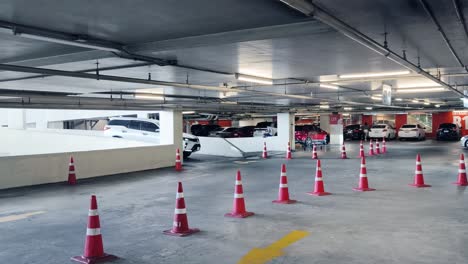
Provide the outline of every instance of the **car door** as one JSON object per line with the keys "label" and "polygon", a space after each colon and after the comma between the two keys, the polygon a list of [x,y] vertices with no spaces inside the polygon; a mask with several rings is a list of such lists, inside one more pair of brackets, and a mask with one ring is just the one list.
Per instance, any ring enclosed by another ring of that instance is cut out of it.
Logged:
{"label": "car door", "polygon": [[125,132],[122,137],[126,139],[133,140],[141,140],[140,130],[141,122],[137,120],[130,120],[126,134]]}
{"label": "car door", "polygon": [[159,144],[160,142],[160,136],[159,127],[155,124],[151,122],[141,121],[140,132],[141,136],[141,140],[144,141]]}

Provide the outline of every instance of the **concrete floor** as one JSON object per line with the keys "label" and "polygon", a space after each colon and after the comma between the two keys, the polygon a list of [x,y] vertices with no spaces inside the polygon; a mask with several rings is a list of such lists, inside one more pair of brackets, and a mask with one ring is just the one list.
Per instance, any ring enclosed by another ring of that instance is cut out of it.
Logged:
{"label": "concrete floor", "polygon": [[[114,263],[236,263],[252,249],[266,247],[295,229],[309,232],[308,236],[284,249],[284,254],[267,263],[468,263],[468,195],[463,188],[450,184],[456,180],[459,153],[464,152],[457,142],[388,142],[389,153],[382,156],[367,158],[369,184],[378,191],[362,193],[351,191],[358,184],[359,166],[357,142],[347,144],[349,160],[340,160],[337,147],[320,152],[326,190],[334,194],[320,198],[304,194],[312,190],[314,182],[315,162],[310,159],[310,153],[294,153],[295,160],[286,161],[291,197],[301,202],[291,205],[280,205],[270,203],[276,198],[283,155],[266,160],[236,160],[195,155],[185,165],[186,170],[179,174],[170,169],[165,169],[87,180],[74,187],[58,184],[12,190],[0,191],[0,219],[6,219],[13,214],[45,211],[24,219],[0,221],[0,263],[68,263],[69,257],[82,254],[90,193],[98,196],[105,250],[122,258]],[[169,237],[162,234],[163,230],[170,228],[173,217],[176,181],[183,180],[190,226],[200,228],[202,232],[186,238]],[[247,209],[257,214],[247,219],[231,219],[222,216],[231,209],[236,168],[242,170]],[[415,167],[415,154],[421,153],[425,180],[432,188],[418,189],[407,186],[413,179]]]}

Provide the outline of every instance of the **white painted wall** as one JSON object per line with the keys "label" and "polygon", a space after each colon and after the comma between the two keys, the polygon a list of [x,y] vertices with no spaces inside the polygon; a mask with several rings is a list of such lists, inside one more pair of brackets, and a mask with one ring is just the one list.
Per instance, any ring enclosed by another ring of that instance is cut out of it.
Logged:
{"label": "white painted wall", "polygon": [[[226,138],[226,139],[214,137],[199,137],[201,146],[201,150],[196,153],[210,155],[215,155],[227,157],[242,157],[242,153],[241,151],[249,153],[256,152],[262,153],[264,141],[267,145],[268,151],[282,151],[286,152],[287,148],[287,141],[284,145],[281,138],[277,136],[273,137],[269,137],[265,138],[259,137],[235,138]],[[232,143],[235,147],[231,146]],[[231,144],[227,143],[230,142]]]}

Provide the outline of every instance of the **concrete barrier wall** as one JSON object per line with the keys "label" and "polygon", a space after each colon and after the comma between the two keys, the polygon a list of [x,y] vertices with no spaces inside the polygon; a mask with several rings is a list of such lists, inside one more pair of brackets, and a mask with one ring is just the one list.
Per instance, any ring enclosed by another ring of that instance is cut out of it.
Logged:
{"label": "concrete barrier wall", "polygon": [[0,157],[0,189],[66,181],[68,176],[68,167],[70,155],[74,155],[77,178],[79,179],[145,170],[173,166],[175,157],[175,145],[162,145],[158,146],[139,147],[120,149],[112,149],[88,151],[17,156],[12,156]]}
{"label": "concrete barrier wall", "polygon": [[[270,151],[286,151],[287,145],[282,144],[280,137],[271,137],[265,138],[259,137],[237,138],[226,138],[226,139],[214,137],[199,137],[201,145],[201,149],[198,153],[202,154],[211,155],[215,155],[229,157],[242,157],[242,152],[262,152],[264,141],[267,145],[267,149]],[[231,146],[232,143],[235,147]]]}

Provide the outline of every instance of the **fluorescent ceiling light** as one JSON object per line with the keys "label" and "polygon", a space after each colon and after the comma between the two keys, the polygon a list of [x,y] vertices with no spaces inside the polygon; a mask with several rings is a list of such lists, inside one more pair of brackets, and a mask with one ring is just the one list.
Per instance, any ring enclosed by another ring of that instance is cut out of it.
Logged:
{"label": "fluorescent ceiling light", "polygon": [[401,98],[397,98],[394,100],[399,101],[403,101],[403,99]]}
{"label": "fluorescent ceiling light", "polygon": [[424,85],[419,84],[415,84],[399,85],[395,88],[399,89],[416,88],[426,88],[443,87],[439,84],[436,83],[432,84],[422,84]]}
{"label": "fluorescent ceiling light", "polygon": [[375,96],[371,96],[371,99],[376,100],[382,100],[382,98],[380,97]]}
{"label": "fluorescent ceiling light", "polygon": [[319,108],[322,109],[328,109],[331,107],[328,105],[320,105]]}
{"label": "fluorescent ceiling light", "polygon": [[254,76],[247,75],[236,73],[235,76],[237,80],[251,82],[257,83],[270,85],[273,84],[273,80],[271,79]]}
{"label": "fluorescent ceiling light", "polygon": [[438,108],[441,106],[438,104],[436,104],[435,107]]}
{"label": "fluorescent ceiling light", "polygon": [[345,107],[343,108],[345,111],[349,111],[353,109],[352,107]]}
{"label": "fluorescent ceiling light", "polygon": [[335,85],[324,84],[320,84],[320,87],[323,88],[336,89],[338,89],[341,88]]}
{"label": "fluorescent ceiling light", "polygon": [[424,105],[430,105],[430,102],[424,102]]}
{"label": "fluorescent ceiling light", "polygon": [[338,78],[342,79],[357,78],[376,77],[392,76],[397,75],[403,75],[410,74],[410,71],[396,71],[394,72],[388,72],[370,73],[352,74],[350,74],[338,75]]}
{"label": "fluorescent ceiling light", "polygon": [[157,100],[163,100],[165,99],[163,95],[147,93],[142,93],[138,94],[135,94],[134,97],[136,99],[140,99]]}
{"label": "fluorescent ceiling light", "polygon": [[405,89],[399,89],[395,91],[398,93],[410,93],[427,92],[438,92],[445,91],[445,88],[441,87],[437,87],[439,88],[423,88]]}
{"label": "fluorescent ceiling light", "polygon": [[197,112],[193,111],[183,111],[182,114],[187,115],[191,114],[195,114]]}
{"label": "fluorescent ceiling light", "polygon": [[374,108],[370,107],[365,107],[366,110],[372,110]]}
{"label": "fluorescent ceiling light", "polygon": [[419,101],[417,100],[412,100],[413,103],[419,103]]}
{"label": "fluorescent ceiling light", "polygon": [[223,104],[229,104],[233,105],[237,104],[237,102],[229,101],[224,101],[220,103]]}

